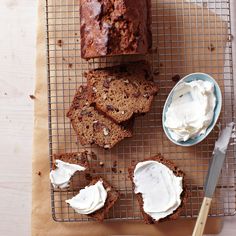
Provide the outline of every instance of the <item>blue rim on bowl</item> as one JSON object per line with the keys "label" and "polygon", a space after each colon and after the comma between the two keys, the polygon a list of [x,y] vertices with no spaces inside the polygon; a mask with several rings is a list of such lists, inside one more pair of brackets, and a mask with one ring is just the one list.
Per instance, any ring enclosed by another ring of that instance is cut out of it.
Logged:
{"label": "blue rim on bowl", "polygon": [[[222,96],[220,88],[218,84],[210,75],[203,73],[193,73],[186,76],[179,81],[174,87],[169,94],[167,98],[163,109],[162,116],[162,125],[165,133],[169,140],[176,144],[176,145],[185,146],[192,146],[197,144],[204,140],[207,137],[214,127],[219,117],[221,111],[222,103]],[[190,82],[195,80],[202,80],[212,82],[214,85],[214,92],[216,99],[216,103],[214,111],[214,115],[211,123],[207,129],[205,134],[200,135],[192,139],[190,139],[186,141],[182,141],[178,142],[172,138],[170,134],[169,129],[165,127],[164,122],[166,118],[166,112],[168,108],[172,101],[172,97],[174,93],[175,88],[181,83],[184,82]]]}

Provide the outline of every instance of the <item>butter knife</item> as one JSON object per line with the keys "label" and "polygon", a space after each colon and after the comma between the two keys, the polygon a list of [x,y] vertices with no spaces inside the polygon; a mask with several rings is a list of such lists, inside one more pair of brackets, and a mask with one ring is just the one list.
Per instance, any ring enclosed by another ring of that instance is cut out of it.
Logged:
{"label": "butter knife", "polygon": [[229,142],[232,135],[233,127],[234,127],[234,123],[233,122],[228,124],[227,125],[221,132],[215,144],[213,155],[211,162],[209,166],[208,173],[205,182],[204,193],[204,197],[200,210],[194,229],[192,236],[202,236],[203,234],[207,218],[211,204],[212,198],[222,169],[224,162]]}

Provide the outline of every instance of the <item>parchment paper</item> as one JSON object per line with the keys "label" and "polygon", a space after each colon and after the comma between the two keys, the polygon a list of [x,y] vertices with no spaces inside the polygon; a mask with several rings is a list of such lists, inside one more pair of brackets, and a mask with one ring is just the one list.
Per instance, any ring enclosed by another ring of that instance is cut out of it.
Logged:
{"label": "parchment paper", "polygon": [[[183,236],[191,234],[195,220],[188,220],[182,219],[163,223],[155,225],[146,225],[142,222],[131,222],[127,221],[123,222],[103,223],[90,222],[86,223],[60,223],[53,221],[51,214],[50,196],[49,169],[48,144],[48,112],[47,81],[46,58],[46,45],[44,9],[44,1],[39,1],[38,20],[37,49],[37,69],[35,95],[35,116],[34,139],[34,148],[32,160],[33,165],[32,202],[32,236],[39,235],[58,235],[68,236],[79,235],[134,235],[168,235]],[[206,229],[206,233],[217,233],[220,231],[222,224],[222,220],[219,218],[209,218]],[[183,26],[183,31],[187,30]]]}

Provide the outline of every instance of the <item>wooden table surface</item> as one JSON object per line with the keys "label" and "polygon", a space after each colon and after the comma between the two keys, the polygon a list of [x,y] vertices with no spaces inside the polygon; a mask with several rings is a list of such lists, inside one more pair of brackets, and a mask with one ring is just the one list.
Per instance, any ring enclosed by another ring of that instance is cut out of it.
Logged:
{"label": "wooden table surface", "polygon": [[[0,170],[0,236],[30,236],[31,190],[31,166],[32,144],[33,120],[33,100],[30,99],[29,95],[34,93],[35,58],[36,52],[36,31],[37,1],[33,0],[1,0],[0,15],[1,16],[0,25],[1,32],[0,37],[0,106],[1,110],[0,115],[0,157],[1,157]],[[222,232],[218,235],[231,236],[236,236],[236,216],[226,218]],[[236,12],[236,7],[232,7],[232,11]],[[236,27],[236,17],[234,17],[234,24]]]}

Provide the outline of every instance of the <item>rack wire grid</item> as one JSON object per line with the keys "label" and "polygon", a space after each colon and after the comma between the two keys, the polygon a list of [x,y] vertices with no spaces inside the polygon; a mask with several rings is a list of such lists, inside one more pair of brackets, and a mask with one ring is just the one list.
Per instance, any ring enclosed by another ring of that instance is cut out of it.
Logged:
{"label": "rack wire grid", "polygon": [[[161,152],[165,158],[173,160],[186,174],[185,180],[190,194],[188,201],[182,214],[183,217],[193,217],[197,216],[203,197],[203,186],[209,163],[220,126],[224,126],[228,122],[235,121],[235,86],[233,78],[230,12],[230,2],[226,0],[191,1],[175,0],[153,0],[151,9],[152,19],[153,48],[151,54],[144,56],[117,56],[86,60],[81,59],[80,52],[80,17],[78,0],[46,0],[46,20],[47,42],[48,70],[49,131],[49,146],[52,169],[52,154],[57,153],[79,151],[84,148],[94,151],[98,157],[90,160],[92,166],[91,175],[80,173],[75,174],[72,179],[69,188],[65,190],[51,188],[51,201],[53,220],[66,222],[83,221],[92,220],[85,216],[79,215],[64,202],[78,193],[79,189],[87,184],[91,176],[100,175],[112,184],[120,193],[120,198],[107,215],[107,220],[138,220],[142,218],[128,175],[127,168],[134,162]],[[160,88],[150,112],[144,116],[136,118],[133,137],[122,141],[111,150],[104,150],[96,146],[81,146],[66,114],[78,86],[85,83],[84,72],[94,68],[110,66],[124,62],[137,60],[143,58],[149,61],[152,67],[154,78]],[[218,124],[207,138],[199,144],[189,148],[177,146],[170,142],[165,135],[162,128],[162,109],[167,96],[179,77],[198,71],[209,73],[219,82],[223,95],[223,107]],[[235,214],[236,204],[236,179],[235,175],[236,169],[235,155],[236,150],[234,145],[230,145],[227,154],[226,160],[217,186],[209,216],[226,216]]]}

